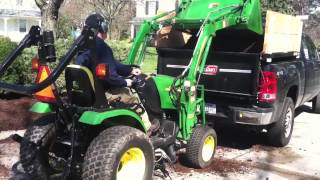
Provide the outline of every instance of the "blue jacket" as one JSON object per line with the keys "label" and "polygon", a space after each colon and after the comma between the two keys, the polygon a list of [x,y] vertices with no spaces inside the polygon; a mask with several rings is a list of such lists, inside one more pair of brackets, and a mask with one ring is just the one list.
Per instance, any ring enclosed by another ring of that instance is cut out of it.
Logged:
{"label": "blue jacket", "polygon": [[[101,38],[97,37],[96,40],[96,52],[97,64],[102,63],[108,64],[109,72],[109,76],[104,80],[106,89],[120,88],[125,87],[127,86],[126,82],[123,77],[129,76],[131,74],[132,68],[130,65],[126,65],[121,63],[114,59],[113,53],[112,50]],[[85,66],[91,69],[93,66],[93,60],[91,59],[90,50],[86,50],[81,53],[80,53],[76,59],[76,64]]]}

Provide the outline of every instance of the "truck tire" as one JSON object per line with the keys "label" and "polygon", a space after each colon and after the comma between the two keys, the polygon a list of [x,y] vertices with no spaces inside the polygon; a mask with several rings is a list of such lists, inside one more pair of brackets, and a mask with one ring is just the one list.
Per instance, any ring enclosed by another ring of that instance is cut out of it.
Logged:
{"label": "truck tire", "polygon": [[320,114],[320,94],[315,97],[314,98],[312,101],[312,111],[315,113]]}
{"label": "truck tire", "polygon": [[289,142],[290,141],[293,129],[295,113],[294,104],[291,98],[290,97],[286,97],[284,103],[283,109],[281,113],[280,117],[277,122],[271,125],[271,126],[268,130],[267,138],[270,145],[277,147],[282,147],[286,146]]}
{"label": "truck tire", "polygon": [[124,126],[114,126],[103,131],[93,140],[88,148],[84,159],[82,175],[83,180],[95,179],[100,180],[111,180],[115,179],[120,180],[128,179],[133,180],[147,180],[152,179],[154,166],[154,150],[149,138],[142,132],[135,128]]}
{"label": "truck tire", "polygon": [[[20,161],[25,172],[31,176],[31,179],[40,180],[44,180],[49,179],[48,167],[49,163],[47,155],[38,152],[42,151],[38,151],[26,141],[22,141],[20,147]],[[25,131],[24,138],[29,141],[35,143],[42,139],[41,147],[46,151],[48,151],[50,146],[51,146],[56,134],[54,122],[56,116],[54,114],[50,114],[42,117],[32,123],[32,125]]]}
{"label": "truck tire", "polygon": [[203,128],[202,126],[198,126],[194,128],[191,138],[187,143],[186,152],[186,158],[190,166],[194,168],[205,168],[209,166],[212,163],[216,149],[217,143],[217,138],[215,130],[209,127],[207,127]]}

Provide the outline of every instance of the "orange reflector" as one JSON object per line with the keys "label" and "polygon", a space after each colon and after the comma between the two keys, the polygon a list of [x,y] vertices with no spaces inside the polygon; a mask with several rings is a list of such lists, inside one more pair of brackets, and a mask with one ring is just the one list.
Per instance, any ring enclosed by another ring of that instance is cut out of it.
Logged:
{"label": "orange reflector", "polygon": [[100,79],[105,79],[107,74],[107,68],[106,64],[98,64],[96,67],[96,76]]}
{"label": "orange reflector", "polygon": [[[53,93],[53,91],[51,85],[40,91],[35,94],[36,99],[37,99],[44,102],[56,102],[56,99]],[[38,84],[47,79],[50,74],[50,70],[49,70],[48,66],[40,66],[36,81],[36,84]]]}
{"label": "orange reflector", "polygon": [[37,58],[33,58],[32,61],[32,70],[39,70],[39,59]]}

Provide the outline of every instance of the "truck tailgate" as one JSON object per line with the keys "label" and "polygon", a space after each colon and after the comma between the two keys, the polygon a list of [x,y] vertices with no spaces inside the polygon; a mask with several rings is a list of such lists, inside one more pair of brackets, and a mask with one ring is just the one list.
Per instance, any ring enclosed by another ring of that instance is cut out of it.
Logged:
{"label": "truck tailgate", "polygon": [[[206,64],[206,69],[200,80],[200,84],[204,84],[205,86],[206,94],[217,93],[238,95],[245,96],[256,96],[257,92],[258,78],[259,80],[260,55],[252,53],[224,52],[216,52],[209,54]],[[178,49],[158,49],[159,60],[158,65],[158,74],[163,74],[173,76],[178,76],[186,67],[189,63],[192,55],[192,50]],[[212,73],[213,68],[217,68],[217,74]]]}
{"label": "truck tailgate", "polygon": [[207,67],[213,66],[217,66],[218,70],[216,75],[207,75],[207,73],[203,74],[200,83],[205,85],[206,91],[213,92],[218,92],[235,94],[244,95],[256,95],[258,82],[259,56],[258,54],[235,53],[227,52],[217,52],[210,55],[206,62]]}

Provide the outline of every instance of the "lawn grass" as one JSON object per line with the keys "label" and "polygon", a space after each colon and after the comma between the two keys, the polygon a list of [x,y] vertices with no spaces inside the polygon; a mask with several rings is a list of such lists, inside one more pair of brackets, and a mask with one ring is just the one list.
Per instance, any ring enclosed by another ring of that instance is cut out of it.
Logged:
{"label": "lawn grass", "polygon": [[157,54],[156,49],[152,47],[148,47],[146,51],[146,53],[144,61],[141,68],[143,72],[149,74],[158,72],[157,71]]}
{"label": "lawn grass", "polygon": [[[131,49],[132,43],[128,40],[123,40],[119,41],[113,40],[109,40],[111,41],[107,41],[107,42],[111,47],[113,51],[114,55],[115,58],[119,60],[123,63],[126,63],[127,58],[129,53],[130,47]],[[148,47],[146,50],[144,61],[141,67],[142,71],[147,74],[156,73],[157,63],[157,53],[155,48],[153,47]]]}

